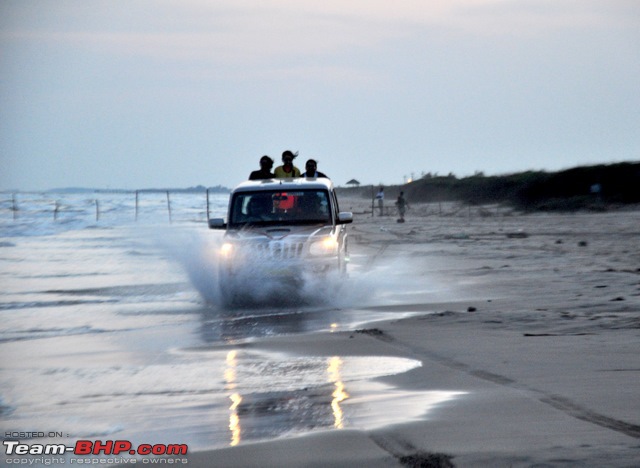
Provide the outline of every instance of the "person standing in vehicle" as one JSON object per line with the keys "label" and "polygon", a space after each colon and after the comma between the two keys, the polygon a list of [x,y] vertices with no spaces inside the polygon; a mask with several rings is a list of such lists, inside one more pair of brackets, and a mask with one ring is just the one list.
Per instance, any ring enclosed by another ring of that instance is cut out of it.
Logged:
{"label": "person standing in vehicle", "polygon": [[383,216],[384,195],[384,188],[382,187],[381,186],[375,198],[378,200],[379,216]]}
{"label": "person standing in vehicle", "polygon": [[324,173],[317,171],[317,162],[313,159],[309,159],[306,163],[305,167],[305,171],[302,175],[302,177],[313,178],[328,178]]}
{"label": "person standing in vehicle", "polygon": [[401,191],[400,194],[397,199],[396,204],[396,205],[398,209],[399,217],[398,222],[405,222],[404,216],[407,208],[409,207],[407,202],[405,198],[404,197],[404,192]]}
{"label": "person standing in vehicle", "polygon": [[300,177],[300,171],[297,167],[293,165],[293,161],[298,155],[298,153],[294,153],[288,150],[287,150],[282,153],[282,159],[283,165],[276,167],[274,174],[276,178],[289,178]]}
{"label": "person standing in vehicle", "polygon": [[253,171],[250,173],[249,180],[271,179],[275,177],[271,171],[274,162],[273,159],[266,155],[263,155],[260,160],[260,170]]}

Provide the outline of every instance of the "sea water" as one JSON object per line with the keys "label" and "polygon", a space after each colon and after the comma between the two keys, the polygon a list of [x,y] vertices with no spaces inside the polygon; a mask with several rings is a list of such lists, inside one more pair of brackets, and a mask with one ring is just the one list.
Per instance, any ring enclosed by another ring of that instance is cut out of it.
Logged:
{"label": "sea water", "polygon": [[[212,194],[208,206],[203,193],[143,193],[136,199],[133,193],[0,193],[0,429],[3,434],[21,433],[56,434],[56,443],[73,443],[79,439],[126,439],[136,443],[186,443],[192,449],[221,447],[319,429],[375,426],[402,421],[424,414],[428,406],[452,397],[435,391],[427,395],[401,391],[371,379],[408,371],[421,365],[416,360],[373,356],[295,356],[243,348],[243,344],[267,336],[353,329],[364,321],[384,318],[385,314],[360,310],[354,305],[372,294],[367,284],[359,288],[357,280],[334,285],[353,289],[340,300],[283,309],[273,304],[245,310],[225,310],[217,301],[214,252],[220,245],[221,233],[207,229],[207,217],[224,217],[229,194]],[[394,401],[403,406],[391,412]]]}

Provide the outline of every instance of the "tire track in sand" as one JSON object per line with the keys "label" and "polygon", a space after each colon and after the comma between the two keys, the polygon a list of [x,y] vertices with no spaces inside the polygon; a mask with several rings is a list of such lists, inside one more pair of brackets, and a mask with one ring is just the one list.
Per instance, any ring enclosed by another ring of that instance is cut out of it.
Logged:
{"label": "tire track in sand", "polygon": [[618,432],[640,440],[640,425],[630,423],[601,414],[573,401],[568,398],[557,395],[529,386],[505,376],[484,370],[475,368],[465,363],[420,347],[410,347],[386,332],[381,333],[369,335],[373,338],[384,341],[388,345],[393,346],[419,360],[427,359],[454,370],[460,371],[477,378],[499,385],[527,392],[540,402],[564,413],[574,418],[594,424],[604,428]]}

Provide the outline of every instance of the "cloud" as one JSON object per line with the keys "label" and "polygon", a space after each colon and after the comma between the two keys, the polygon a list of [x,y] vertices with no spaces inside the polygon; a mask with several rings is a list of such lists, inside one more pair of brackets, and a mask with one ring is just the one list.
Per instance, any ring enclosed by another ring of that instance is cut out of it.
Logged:
{"label": "cloud", "polygon": [[[129,2],[126,7],[102,8],[76,10],[77,2],[66,2],[56,8],[43,11],[30,11],[29,15],[13,15],[13,20],[4,23],[2,38],[56,42],[90,48],[99,52],[125,53],[157,58],[218,60],[223,63],[258,62],[291,56],[320,56],[350,48],[374,47],[390,40],[408,35],[415,31],[432,28],[436,31],[471,34],[529,34],[546,28],[588,26],[616,21],[625,22],[625,17],[615,14],[615,7],[598,8],[599,2],[582,1],[580,11],[569,7],[576,2],[537,0],[451,0],[445,2],[363,0],[312,2],[302,2],[298,0],[221,0],[215,2],[192,0],[178,3],[162,1],[143,1]],[[606,2],[614,5],[626,2]]]}
{"label": "cloud", "polygon": [[113,7],[111,3],[96,2],[99,8],[77,8],[78,2],[65,2],[44,11],[25,8],[30,14],[16,15],[0,29],[1,41],[26,41],[44,44],[54,44],[95,54],[168,62],[174,65],[189,64],[196,68],[218,68],[216,73],[232,78],[251,69],[262,77],[266,72],[287,69],[285,76],[299,75],[301,69],[327,71],[327,76],[354,77],[367,72],[361,68],[367,62],[349,63],[349,55],[368,55],[374,60],[376,55],[415,36],[428,36],[438,44],[459,36],[528,36],[546,33],[549,29],[591,27],[618,21],[623,27],[629,18],[618,13],[614,5],[625,7],[627,1],[607,2],[610,6],[607,10],[598,2],[582,0],[580,9],[571,8],[573,1],[549,0],[450,0],[446,2],[425,2],[421,0],[401,0],[394,2],[383,0],[327,0],[323,2],[302,2],[298,0],[219,0],[215,2],[200,0],[176,2],[146,1],[128,2],[126,7]]}
{"label": "cloud", "polygon": [[[36,163],[18,171],[18,161],[53,160],[60,155],[75,154],[111,161],[115,153],[127,158],[151,158],[148,167],[155,167],[157,158],[185,154],[203,158],[204,166],[215,159],[212,154],[237,156],[237,168],[215,176],[218,184],[235,171],[244,178],[247,164],[238,158],[280,150],[291,145],[325,159],[328,173],[344,172],[342,165],[354,164],[353,171],[363,171],[356,154],[367,154],[373,164],[362,174],[365,180],[382,180],[426,168],[439,171],[496,170],[510,155],[519,154],[517,164],[540,167],[560,163],[525,158],[554,157],[601,153],[605,157],[637,153],[637,90],[640,2],[629,0],[458,0],[426,2],[422,0],[327,0],[323,3],[300,0],[132,0],[128,2],[67,0],[52,2],[6,0],[0,3],[0,96],[6,117],[0,126],[3,153],[16,164],[14,173],[35,178]],[[53,167],[41,172],[46,185]],[[388,154],[402,154],[405,159],[400,164]],[[181,171],[166,171],[169,179]],[[67,170],[84,164],[68,164]]]}

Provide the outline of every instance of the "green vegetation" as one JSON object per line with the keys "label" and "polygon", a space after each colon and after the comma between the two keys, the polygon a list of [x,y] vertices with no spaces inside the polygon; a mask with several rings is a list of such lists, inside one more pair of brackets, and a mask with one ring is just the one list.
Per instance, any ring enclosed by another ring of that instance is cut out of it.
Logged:
{"label": "green vegetation", "polygon": [[[447,176],[436,176],[429,174],[420,179],[406,185],[385,187],[387,198],[395,197],[402,189],[410,202],[433,202],[456,201],[472,205],[491,204],[501,204],[525,211],[549,211],[604,210],[607,206],[640,203],[640,162],[627,162],[615,164],[579,167],[557,172],[533,171],[497,176],[486,176],[481,173],[460,179],[451,174]],[[370,197],[373,187],[342,188],[341,193]]]}

